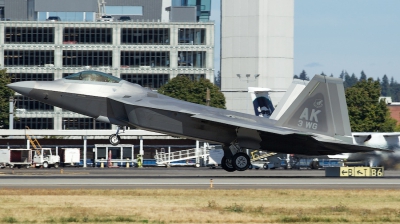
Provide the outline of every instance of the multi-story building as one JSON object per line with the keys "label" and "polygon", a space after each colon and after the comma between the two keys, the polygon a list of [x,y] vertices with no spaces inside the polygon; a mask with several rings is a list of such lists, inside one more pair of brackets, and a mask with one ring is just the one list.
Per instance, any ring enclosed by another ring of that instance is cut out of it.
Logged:
{"label": "multi-story building", "polygon": [[[152,89],[156,89],[178,75],[186,75],[193,79],[203,77],[213,81],[214,71],[213,67],[214,47],[214,23],[208,20],[210,9],[210,0],[192,1],[150,0],[107,0],[107,5],[103,5],[101,0],[26,0],[0,0],[0,8],[4,19],[0,23],[0,64],[12,76],[12,82],[32,80],[55,80],[83,70],[95,70],[105,72]],[[96,122],[91,118],[47,105],[20,95],[15,95],[18,121],[14,121],[14,129],[24,129],[26,125],[33,129],[111,129],[110,124]],[[104,12],[112,17],[113,21],[99,21]],[[130,21],[117,21],[122,16],[129,16]],[[46,21],[49,17],[59,18],[55,20]]]}

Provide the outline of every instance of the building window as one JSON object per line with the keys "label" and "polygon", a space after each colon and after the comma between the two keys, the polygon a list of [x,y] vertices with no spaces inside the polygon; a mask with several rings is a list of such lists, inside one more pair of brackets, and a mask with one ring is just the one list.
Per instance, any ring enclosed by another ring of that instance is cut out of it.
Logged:
{"label": "building window", "polygon": [[69,28],[64,28],[63,41],[64,44],[112,44],[112,29],[110,28],[85,28],[67,27]]}
{"label": "building window", "polygon": [[5,50],[4,53],[4,63],[7,68],[7,66],[11,67],[14,66],[23,67],[34,66],[38,67],[42,66],[47,67],[54,67],[54,51],[47,50],[43,51],[37,50]]}
{"label": "building window", "polygon": [[54,43],[54,27],[6,27],[5,30],[5,43],[19,43],[23,44],[38,43]]}
{"label": "building window", "polygon": [[139,44],[154,45],[170,45],[170,34],[169,29],[161,28],[123,28],[122,30],[121,41],[122,44],[130,44],[135,45]]}
{"label": "building window", "polygon": [[27,126],[31,129],[54,129],[54,122],[53,118],[19,118],[19,120],[14,122],[14,129],[25,129],[26,125]]}
{"label": "building window", "polygon": [[188,29],[181,28],[178,32],[178,44],[181,45],[205,45],[205,34],[206,30],[204,29]]}
{"label": "building window", "polygon": [[178,54],[178,67],[188,67],[201,68],[205,68],[206,66],[205,61],[206,63],[206,52],[202,51],[179,51]]}
{"label": "building window", "polygon": [[107,13],[107,15],[129,15],[142,16],[143,14],[143,6],[105,6],[105,10]]}
{"label": "building window", "polygon": [[152,68],[157,67],[169,67],[170,65],[169,56],[169,52],[164,51],[150,52],[125,51],[121,51],[121,56],[120,60],[122,69],[123,68],[132,67]]}
{"label": "building window", "polygon": [[153,89],[157,89],[168,82],[169,78],[169,74],[121,74],[121,78],[129,82],[135,83],[140,85],[143,87],[145,87]]}
{"label": "building window", "polygon": [[37,20],[40,21],[46,21],[46,18],[47,20],[49,16],[56,16],[60,17],[61,21],[79,21],[94,22],[94,12],[37,12]]}
{"label": "building window", "polygon": [[111,68],[112,64],[112,51],[92,51],[79,50],[75,51],[63,51],[63,66],[66,67],[89,67],[87,68],[94,67],[102,67]]}
{"label": "building window", "polygon": [[54,79],[54,74],[52,73],[7,73],[10,75],[12,84],[13,83],[15,82],[26,81],[53,81]]}
{"label": "building window", "polygon": [[178,74],[178,76],[184,76],[188,77],[191,81],[198,81],[202,78],[205,78],[205,74]]}
{"label": "building window", "polygon": [[[92,118],[71,118],[65,117],[63,118],[62,119],[63,125],[63,129],[65,130],[84,129],[90,129],[88,130],[95,129],[111,129],[111,124],[103,122],[96,121]],[[95,125],[95,128],[92,126]]]}
{"label": "building window", "polygon": [[15,100],[15,106],[17,110],[21,111],[25,111],[40,110],[53,111],[54,109],[54,107],[50,105],[43,103],[40,102],[36,100],[31,99],[31,98],[19,95],[15,95],[17,96],[14,96]]}

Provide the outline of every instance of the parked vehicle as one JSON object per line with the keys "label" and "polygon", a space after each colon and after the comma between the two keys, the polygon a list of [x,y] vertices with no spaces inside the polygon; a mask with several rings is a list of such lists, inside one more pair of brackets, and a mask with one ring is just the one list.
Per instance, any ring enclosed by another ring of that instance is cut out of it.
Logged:
{"label": "parked vehicle", "polygon": [[100,17],[101,18],[96,21],[100,22],[113,22],[114,21],[114,17],[113,17],[109,15],[104,15]]}
{"label": "parked vehicle", "polygon": [[57,21],[61,21],[61,18],[58,16],[49,16],[47,20],[46,18],[46,21],[57,22]]}
{"label": "parked vehicle", "polygon": [[50,148],[42,148],[34,151],[33,163],[36,168],[43,166],[43,168],[49,168],[51,167],[58,168],[60,163],[60,157],[57,155],[52,155],[52,152]]}
{"label": "parked vehicle", "polygon": [[132,19],[128,16],[121,16],[119,19],[120,22],[130,22],[131,20]]}
{"label": "parked vehicle", "polygon": [[32,162],[32,154],[30,149],[0,149],[0,168],[4,168],[8,166],[9,168],[13,168],[16,167],[21,168],[23,167],[28,168],[31,166]]}

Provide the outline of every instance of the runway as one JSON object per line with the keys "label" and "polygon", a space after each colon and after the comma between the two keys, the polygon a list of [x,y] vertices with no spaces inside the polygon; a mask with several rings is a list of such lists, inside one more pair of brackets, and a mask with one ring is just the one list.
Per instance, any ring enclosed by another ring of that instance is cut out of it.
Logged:
{"label": "runway", "polygon": [[64,168],[62,175],[60,169],[4,169],[0,170],[0,188],[59,188],[80,189],[84,188],[97,189],[141,189],[145,188],[172,189],[217,189],[328,189],[400,189],[400,172],[395,170],[391,171],[385,171],[385,177],[381,178],[324,178],[325,170],[250,170],[242,172],[237,172],[229,173],[219,169],[178,167],[166,169],[166,168],[153,167],[140,169],[136,168],[125,169],[125,168],[110,169],[90,168]]}

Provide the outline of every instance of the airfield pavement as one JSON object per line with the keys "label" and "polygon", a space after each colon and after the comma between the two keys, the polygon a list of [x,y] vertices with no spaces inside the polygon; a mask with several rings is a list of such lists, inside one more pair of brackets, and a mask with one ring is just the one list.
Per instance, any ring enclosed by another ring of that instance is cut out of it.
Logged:
{"label": "airfield pavement", "polygon": [[182,167],[165,168],[161,167],[129,168],[81,168],[67,167],[56,169],[52,168],[48,169],[36,169],[32,168],[28,169],[0,169],[0,188],[59,188],[80,189],[84,188],[93,189],[124,189],[147,188],[170,189],[206,189],[212,187],[216,189],[328,189],[400,189],[400,171],[396,170],[385,170],[385,177],[375,178],[367,178],[353,177],[347,178],[333,177],[325,177],[325,170],[251,170],[229,173],[221,169]]}

